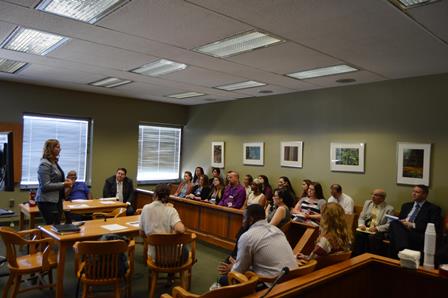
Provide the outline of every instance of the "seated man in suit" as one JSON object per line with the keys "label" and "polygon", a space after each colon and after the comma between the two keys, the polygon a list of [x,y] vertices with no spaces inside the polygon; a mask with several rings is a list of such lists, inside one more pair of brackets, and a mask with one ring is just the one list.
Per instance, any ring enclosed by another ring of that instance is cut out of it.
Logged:
{"label": "seated man in suit", "polygon": [[105,198],[112,197],[116,197],[119,201],[129,204],[126,212],[127,215],[131,215],[135,213],[134,206],[133,207],[134,201],[134,189],[132,180],[126,176],[128,171],[124,168],[118,168],[115,175],[108,178],[105,182],[103,189],[103,197]]}
{"label": "seated man in suit", "polygon": [[392,221],[390,224],[390,232],[391,250],[392,257],[397,257],[398,252],[406,248],[414,250],[421,251],[423,258],[424,238],[425,231],[428,223],[434,223],[438,236],[441,235],[441,208],[427,201],[427,198],[429,191],[428,187],[424,185],[418,185],[413,188],[412,195],[412,202],[404,203],[401,208],[399,216],[399,220]]}
{"label": "seated man in suit", "polygon": [[353,256],[368,252],[376,254],[384,254],[382,250],[383,246],[382,241],[385,237],[385,233],[387,233],[389,229],[389,222],[385,216],[386,214],[393,215],[394,207],[386,203],[386,192],[382,189],[375,189],[372,193],[371,199],[365,202],[361,213],[358,220],[358,228],[355,234]]}

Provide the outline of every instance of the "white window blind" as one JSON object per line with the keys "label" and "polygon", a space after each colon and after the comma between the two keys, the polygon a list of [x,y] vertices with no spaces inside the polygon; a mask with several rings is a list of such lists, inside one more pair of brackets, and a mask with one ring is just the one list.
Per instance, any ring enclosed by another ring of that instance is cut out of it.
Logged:
{"label": "white window blind", "polygon": [[21,186],[26,187],[32,187],[38,185],[37,172],[43,152],[43,147],[47,139],[55,139],[59,140],[62,149],[59,157],[59,164],[65,173],[71,170],[75,170],[78,175],[78,181],[86,181],[87,171],[87,156],[89,121],[80,119],[70,119],[53,117],[24,115],[23,120],[24,120],[23,131],[22,175],[21,182]]}
{"label": "white window blind", "polygon": [[181,139],[181,129],[177,128],[145,125],[139,125],[139,141],[138,162],[137,181],[142,182],[159,181],[174,180],[179,179]]}

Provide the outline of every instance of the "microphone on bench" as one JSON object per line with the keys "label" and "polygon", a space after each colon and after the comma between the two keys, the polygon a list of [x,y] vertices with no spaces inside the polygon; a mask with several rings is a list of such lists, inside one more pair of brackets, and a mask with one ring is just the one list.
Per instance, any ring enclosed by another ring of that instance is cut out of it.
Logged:
{"label": "microphone on bench", "polygon": [[283,267],[280,273],[277,278],[276,278],[272,284],[268,289],[260,298],[263,298],[267,296],[274,287],[283,277],[289,273],[289,268],[287,267]]}

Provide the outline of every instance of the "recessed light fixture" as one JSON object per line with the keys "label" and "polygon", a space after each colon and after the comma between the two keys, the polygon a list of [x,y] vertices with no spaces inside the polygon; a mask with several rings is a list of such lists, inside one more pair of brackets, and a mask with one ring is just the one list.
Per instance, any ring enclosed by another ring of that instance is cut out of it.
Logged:
{"label": "recessed light fixture", "polygon": [[2,58],[0,58],[0,72],[10,73],[12,74],[16,73],[28,64],[28,63],[18,61]]}
{"label": "recessed light fixture", "polygon": [[255,31],[251,31],[233,36],[219,41],[213,42],[195,49],[194,50],[201,53],[220,58],[227,57],[249,51],[259,48],[268,46],[284,41],[282,40],[263,33]]}
{"label": "recessed light fixture", "polygon": [[113,77],[110,77],[97,81],[89,83],[89,85],[95,86],[99,87],[112,88],[127,84],[132,83],[132,81]]}
{"label": "recessed light fixture", "polygon": [[138,68],[131,70],[131,72],[149,76],[158,76],[166,74],[185,69],[188,65],[179,63],[165,59],[160,59],[156,61],[148,64],[146,64]]}
{"label": "recessed light fixture", "polygon": [[3,43],[1,47],[5,49],[28,53],[33,54],[41,55],[45,55],[61,45],[69,39],[62,36],[40,31],[21,27],[17,27]]}
{"label": "recessed light fixture", "polygon": [[359,69],[357,69],[347,65],[335,65],[337,66],[333,66],[313,69],[294,73],[287,74],[287,76],[292,77],[298,79],[308,79],[318,77],[338,74],[356,71]]}
{"label": "recessed light fixture", "polygon": [[169,95],[167,95],[167,97],[179,99],[183,99],[195,97],[206,95],[204,93],[194,92],[184,92],[186,93],[181,93]]}
{"label": "recessed light fixture", "polygon": [[231,91],[249,88],[264,86],[267,84],[255,81],[243,81],[245,82],[241,82],[227,85],[218,86],[214,88],[224,90],[228,91]]}
{"label": "recessed light fixture", "polygon": [[264,94],[271,94],[274,92],[271,90],[261,90],[257,93]]}
{"label": "recessed light fixture", "polygon": [[403,9],[407,9],[412,8],[423,5],[430,4],[430,3],[438,1],[439,0],[389,0],[395,4],[398,4],[399,7]]}
{"label": "recessed light fixture", "polygon": [[339,79],[335,81],[338,83],[343,83],[341,84],[350,83],[356,82],[356,80],[352,78],[342,78],[344,79]]}
{"label": "recessed light fixture", "polygon": [[128,0],[43,0],[35,9],[70,18],[89,23],[94,23],[114,10],[124,4]]}

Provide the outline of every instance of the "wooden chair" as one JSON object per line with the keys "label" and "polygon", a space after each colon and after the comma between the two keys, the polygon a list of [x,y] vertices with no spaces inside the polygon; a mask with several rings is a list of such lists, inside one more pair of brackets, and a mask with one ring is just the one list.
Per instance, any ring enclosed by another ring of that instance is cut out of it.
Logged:
{"label": "wooden chair", "polygon": [[92,214],[92,218],[94,219],[111,218],[115,218],[119,217],[126,216],[126,208],[117,208],[109,212],[96,212]]}
{"label": "wooden chair", "polygon": [[[151,251],[155,251],[152,256],[148,256],[146,262],[149,268],[150,273],[149,278],[149,296],[150,298],[154,297],[155,290],[159,273],[167,273],[171,275],[176,273],[180,273],[180,279],[182,287],[188,290],[191,283],[191,273],[192,267],[197,260],[195,256],[196,248],[196,234],[184,233],[186,234],[153,234],[146,237],[145,241]],[[191,244],[191,249],[188,254],[188,257],[183,259],[183,253],[187,244]]]}
{"label": "wooden chair", "polygon": [[[284,282],[307,274],[313,272],[317,264],[317,260],[310,260],[308,263],[296,269],[292,270],[290,270],[288,274],[284,275],[279,282]],[[278,277],[276,276],[270,277],[258,275],[261,282],[265,282],[272,283]]]}
{"label": "wooden chair", "polygon": [[346,260],[350,258],[352,252],[350,251],[341,251],[343,252],[338,252],[324,256],[318,257],[316,258],[317,262],[316,270],[335,264]]}
{"label": "wooden chair", "polygon": [[[51,288],[55,286],[52,276],[52,270],[57,267],[57,254],[51,249],[52,240],[48,238],[40,239],[40,231],[35,229],[16,232],[15,230],[5,227],[0,227],[0,234],[3,239],[5,245],[10,276],[3,290],[3,298],[7,297],[10,289],[12,289],[11,297],[15,297],[19,293],[35,289]],[[35,274],[38,279],[37,285],[28,288],[20,289],[20,285],[22,281],[22,275]],[[30,254],[18,257],[16,248],[26,246]],[[48,273],[49,284],[44,284],[42,277]]]}
{"label": "wooden chair", "polygon": [[[78,279],[83,285],[82,298],[87,297],[91,292],[91,286],[113,285],[115,297],[121,297],[121,282],[124,277],[126,288],[126,296],[131,298],[131,280],[134,269],[134,259],[135,243],[133,239],[128,244],[122,240],[111,240],[107,241],[89,241],[77,242],[73,245],[75,253],[75,272]],[[120,254],[127,254],[128,258],[127,264],[127,268],[125,272],[119,272],[125,268],[120,268]]]}
{"label": "wooden chair", "polygon": [[240,273],[235,272],[231,272],[227,275],[230,282],[232,283],[228,286],[217,288],[202,295],[193,294],[182,288],[178,286],[174,287],[172,291],[172,295],[166,294],[161,295],[161,298],[218,298],[241,297],[256,293],[256,286],[259,280],[259,278],[255,273],[251,272],[246,272],[244,275]]}

